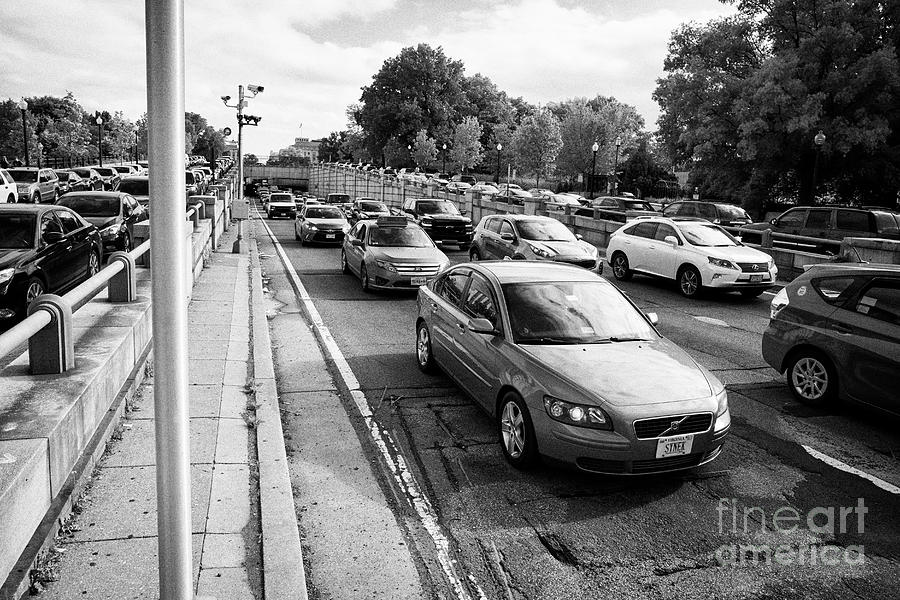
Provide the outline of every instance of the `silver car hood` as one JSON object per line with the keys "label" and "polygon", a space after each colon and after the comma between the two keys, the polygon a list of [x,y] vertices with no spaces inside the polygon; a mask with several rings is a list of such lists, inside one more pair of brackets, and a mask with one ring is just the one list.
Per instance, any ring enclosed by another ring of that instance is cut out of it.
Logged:
{"label": "silver car hood", "polygon": [[437,248],[431,247],[418,248],[408,247],[384,247],[368,246],[369,255],[374,259],[394,262],[425,263],[441,263],[448,260],[445,254]]}
{"label": "silver car hood", "polygon": [[529,243],[539,246],[543,246],[562,256],[573,256],[584,255],[593,256],[593,246],[581,241],[543,241],[523,240]]}
{"label": "silver car hood", "polygon": [[666,339],[650,341],[573,345],[519,345],[521,349],[552,370],[588,392],[599,396],[613,406],[635,406],[707,398],[713,393],[710,383],[699,366],[684,350]]}

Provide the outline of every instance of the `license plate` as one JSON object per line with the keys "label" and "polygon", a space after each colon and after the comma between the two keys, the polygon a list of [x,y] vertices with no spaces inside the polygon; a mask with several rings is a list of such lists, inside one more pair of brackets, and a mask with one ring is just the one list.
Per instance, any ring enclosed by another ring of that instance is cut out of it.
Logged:
{"label": "license plate", "polygon": [[750,275],[750,282],[758,282],[762,281],[762,275]]}
{"label": "license plate", "polygon": [[690,454],[692,448],[693,434],[685,434],[681,435],[664,437],[659,439],[656,452],[656,459],[676,456],[680,456]]}
{"label": "license plate", "polygon": [[410,282],[411,286],[421,286],[426,284],[427,280],[427,278],[423,276],[418,276],[420,277],[411,277]]}
{"label": "license plate", "polygon": [[335,239],[335,234],[326,234],[325,237],[327,239]]}

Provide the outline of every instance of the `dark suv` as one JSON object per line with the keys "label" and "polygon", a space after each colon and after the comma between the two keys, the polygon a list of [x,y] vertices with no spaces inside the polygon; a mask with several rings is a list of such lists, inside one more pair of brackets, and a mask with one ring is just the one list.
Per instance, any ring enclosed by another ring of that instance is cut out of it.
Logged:
{"label": "dark suv", "polygon": [[771,321],[762,338],[762,354],[767,363],[780,372],[786,373],[788,385],[797,399],[810,405],[823,404],[838,398],[859,402],[900,414],[900,396],[896,393],[900,369],[900,265],[850,264],[829,264],[814,266],[782,289],[771,302]]}
{"label": "dark suv", "polygon": [[456,206],[448,200],[437,198],[409,198],[404,202],[402,210],[407,218],[419,224],[436,243],[453,243],[459,245],[460,250],[466,250],[471,246],[474,230],[471,219],[460,214]]}
{"label": "dark suv", "polygon": [[[845,207],[794,207],[767,223],[756,223],[744,227],[743,229],[770,230],[774,232],[812,237],[839,241],[846,237],[874,237],[892,239],[900,239],[900,215],[887,209],[880,210]],[[814,247],[814,250],[825,250],[834,246]],[[776,240],[775,245],[782,245]]]}
{"label": "dark suv", "polygon": [[682,217],[698,217],[723,226],[741,227],[752,223],[752,219],[745,210],[738,206],[732,204],[700,201],[679,201],[666,206],[662,212],[664,216],[671,217],[677,216]]}

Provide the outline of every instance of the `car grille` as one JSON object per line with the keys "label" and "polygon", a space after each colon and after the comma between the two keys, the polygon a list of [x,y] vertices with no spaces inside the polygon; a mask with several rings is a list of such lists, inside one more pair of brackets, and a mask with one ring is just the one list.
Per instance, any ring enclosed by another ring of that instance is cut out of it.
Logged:
{"label": "car grille", "polygon": [[[312,241],[320,241],[332,243],[342,242],[344,238],[344,233],[340,228],[335,230],[318,230],[313,236]],[[334,237],[325,237],[329,235]]]}
{"label": "car grille", "polygon": [[689,415],[679,415],[667,417],[639,420],[634,422],[635,435],[639,439],[651,439],[659,437],[670,429],[673,422],[683,420],[679,425],[676,431],[671,431],[669,435],[676,435],[702,432],[708,430],[712,422],[712,413],[700,413]]}
{"label": "car grille", "polygon": [[679,456],[657,459],[638,460],[632,462],[632,468],[631,472],[635,474],[648,473],[684,468],[689,468],[698,465],[702,460],[704,455],[698,453],[683,456]]}
{"label": "car grille", "polygon": [[578,266],[589,269],[593,269],[596,265],[596,261],[593,259],[586,259],[579,257],[559,257],[559,256],[554,259],[555,261]]}
{"label": "car grille", "polygon": [[737,263],[740,268],[742,272],[749,273],[768,273],[768,263]]}
{"label": "car grille", "polygon": [[432,276],[436,275],[440,267],[440,264],[400,264],[394,263],[394,266],[399,274],[407,277]]}
{"label": "car grille", "polygon": [[425,230],[430,233],[432,238],[442,239],[446,237],[453,238],[460,238],[465,236],[467,232],[465,224],[461,224],[457,225],[433,225]]}

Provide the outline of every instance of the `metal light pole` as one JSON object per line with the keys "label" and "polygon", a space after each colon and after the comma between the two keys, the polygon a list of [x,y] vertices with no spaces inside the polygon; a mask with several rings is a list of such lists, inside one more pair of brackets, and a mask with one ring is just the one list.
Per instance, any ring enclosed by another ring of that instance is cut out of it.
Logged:
{"label": "metal light pole", "polygon": [[498,143],[496,147],[497,153],[497,164],[496,177],[495,181],[499,186],[500,174],[500,163],[502,147],[502,143]]}
{"label": "metal light pole", "polygon": [[42,165],[42,156],[44,148],[43,144],[39,142],[37,146],[38,151],[37,160],[37,165],[38,169],[40,169]]}
{"label": "metal light pole", "polygon": [[29,168],[30,163],[28,147],[27,126],[26,116],[28,105],[23,97],[17,104],[17,106],[21,112],[23,135],[23,143],[25,159],[25,166]]}
{"label": "metal light pole", "polygon": [[98,163],[101,168],[103,166],[102,159],[102,127],[103,121],[102,117],[98,114],[95,121],[98,127]]}
{"label": "metal light pole", "polygon": [[192,569],[188,371],[188,325],[187,310],[188,284],[184,275],[186,250],[184,204],[185,177],[184,152],[185,142],[184,119],[184,23],[183,0],[153,0],[145,3],[148,118],[148,157],[155,173],[150,180],[150,193],[155,206],[149,217],[152,233],[151,256],[152,341],[156,369],[154,379],[157,517],[158,533],[159,586],[161,600],[193,600]]}
{"label": "metal light pole", "polygon": [[614,188],[613,195],[616,196],[618,195],[618,177],[617,168],[619,152],[620,147],[622,143],[621,137],[617,136],[615,140],[615,147],[616,149],[615,154],[614,169],[613,173],[614,181]]}
{"label": "metal light pole", "polygon": [[134,132],[134,138],[135,142],[134,147],[134,160],[135,164],[137,163],[139,159],[138,152],[138,133],[136,129]]}
{"label": "metal light pole", "polygon": [[412,147],[409,143],[407,147],[410,157],[410,159],[415,163],[414,157],[412,155]]}
{"label": "metal light pole", "polygon": [[[226,106],[237,109],[238,137],[238,174],[239,184],[238,197],[240,202],[245,202],[244,197],[244,176],[242,142],[242,129],[244,125],[257,125],[261,118],[243,114],[243,110],[247,105],[244,92],[244,86],[239,84],[238,93],[238,103],[235,105],[229,105],[230,96],[224,96],[221,98]],[[233,244],[232,253],[243,253],[242,219],[238,219],[237,238]],[[253,85],[248,85],[248,90],[254,97],[259,93],[263,91],[263,86]]]}
{"label": "metal light pole", "polygon": [[594,182],[596,163],[597,154],[599,149],[599,144],[595,141],[592,146],[592,150],[593,154],[592,163],[589,198],[592,199],[594,198]]}
{"label": "metal light pole", "polygon": [[813,200],[815,200],[820,160],[821,148],[826,140],[826,137],[822,130],[818,130],[820,131],[815,135],[813,140],[815,145],[816,151],[811,192]]}
{"label": "metal light pole", "polygon": [[446,174],[446,157],[447,145],[445,142],[442,146],[443,152],[442,173],[442,175]]}

